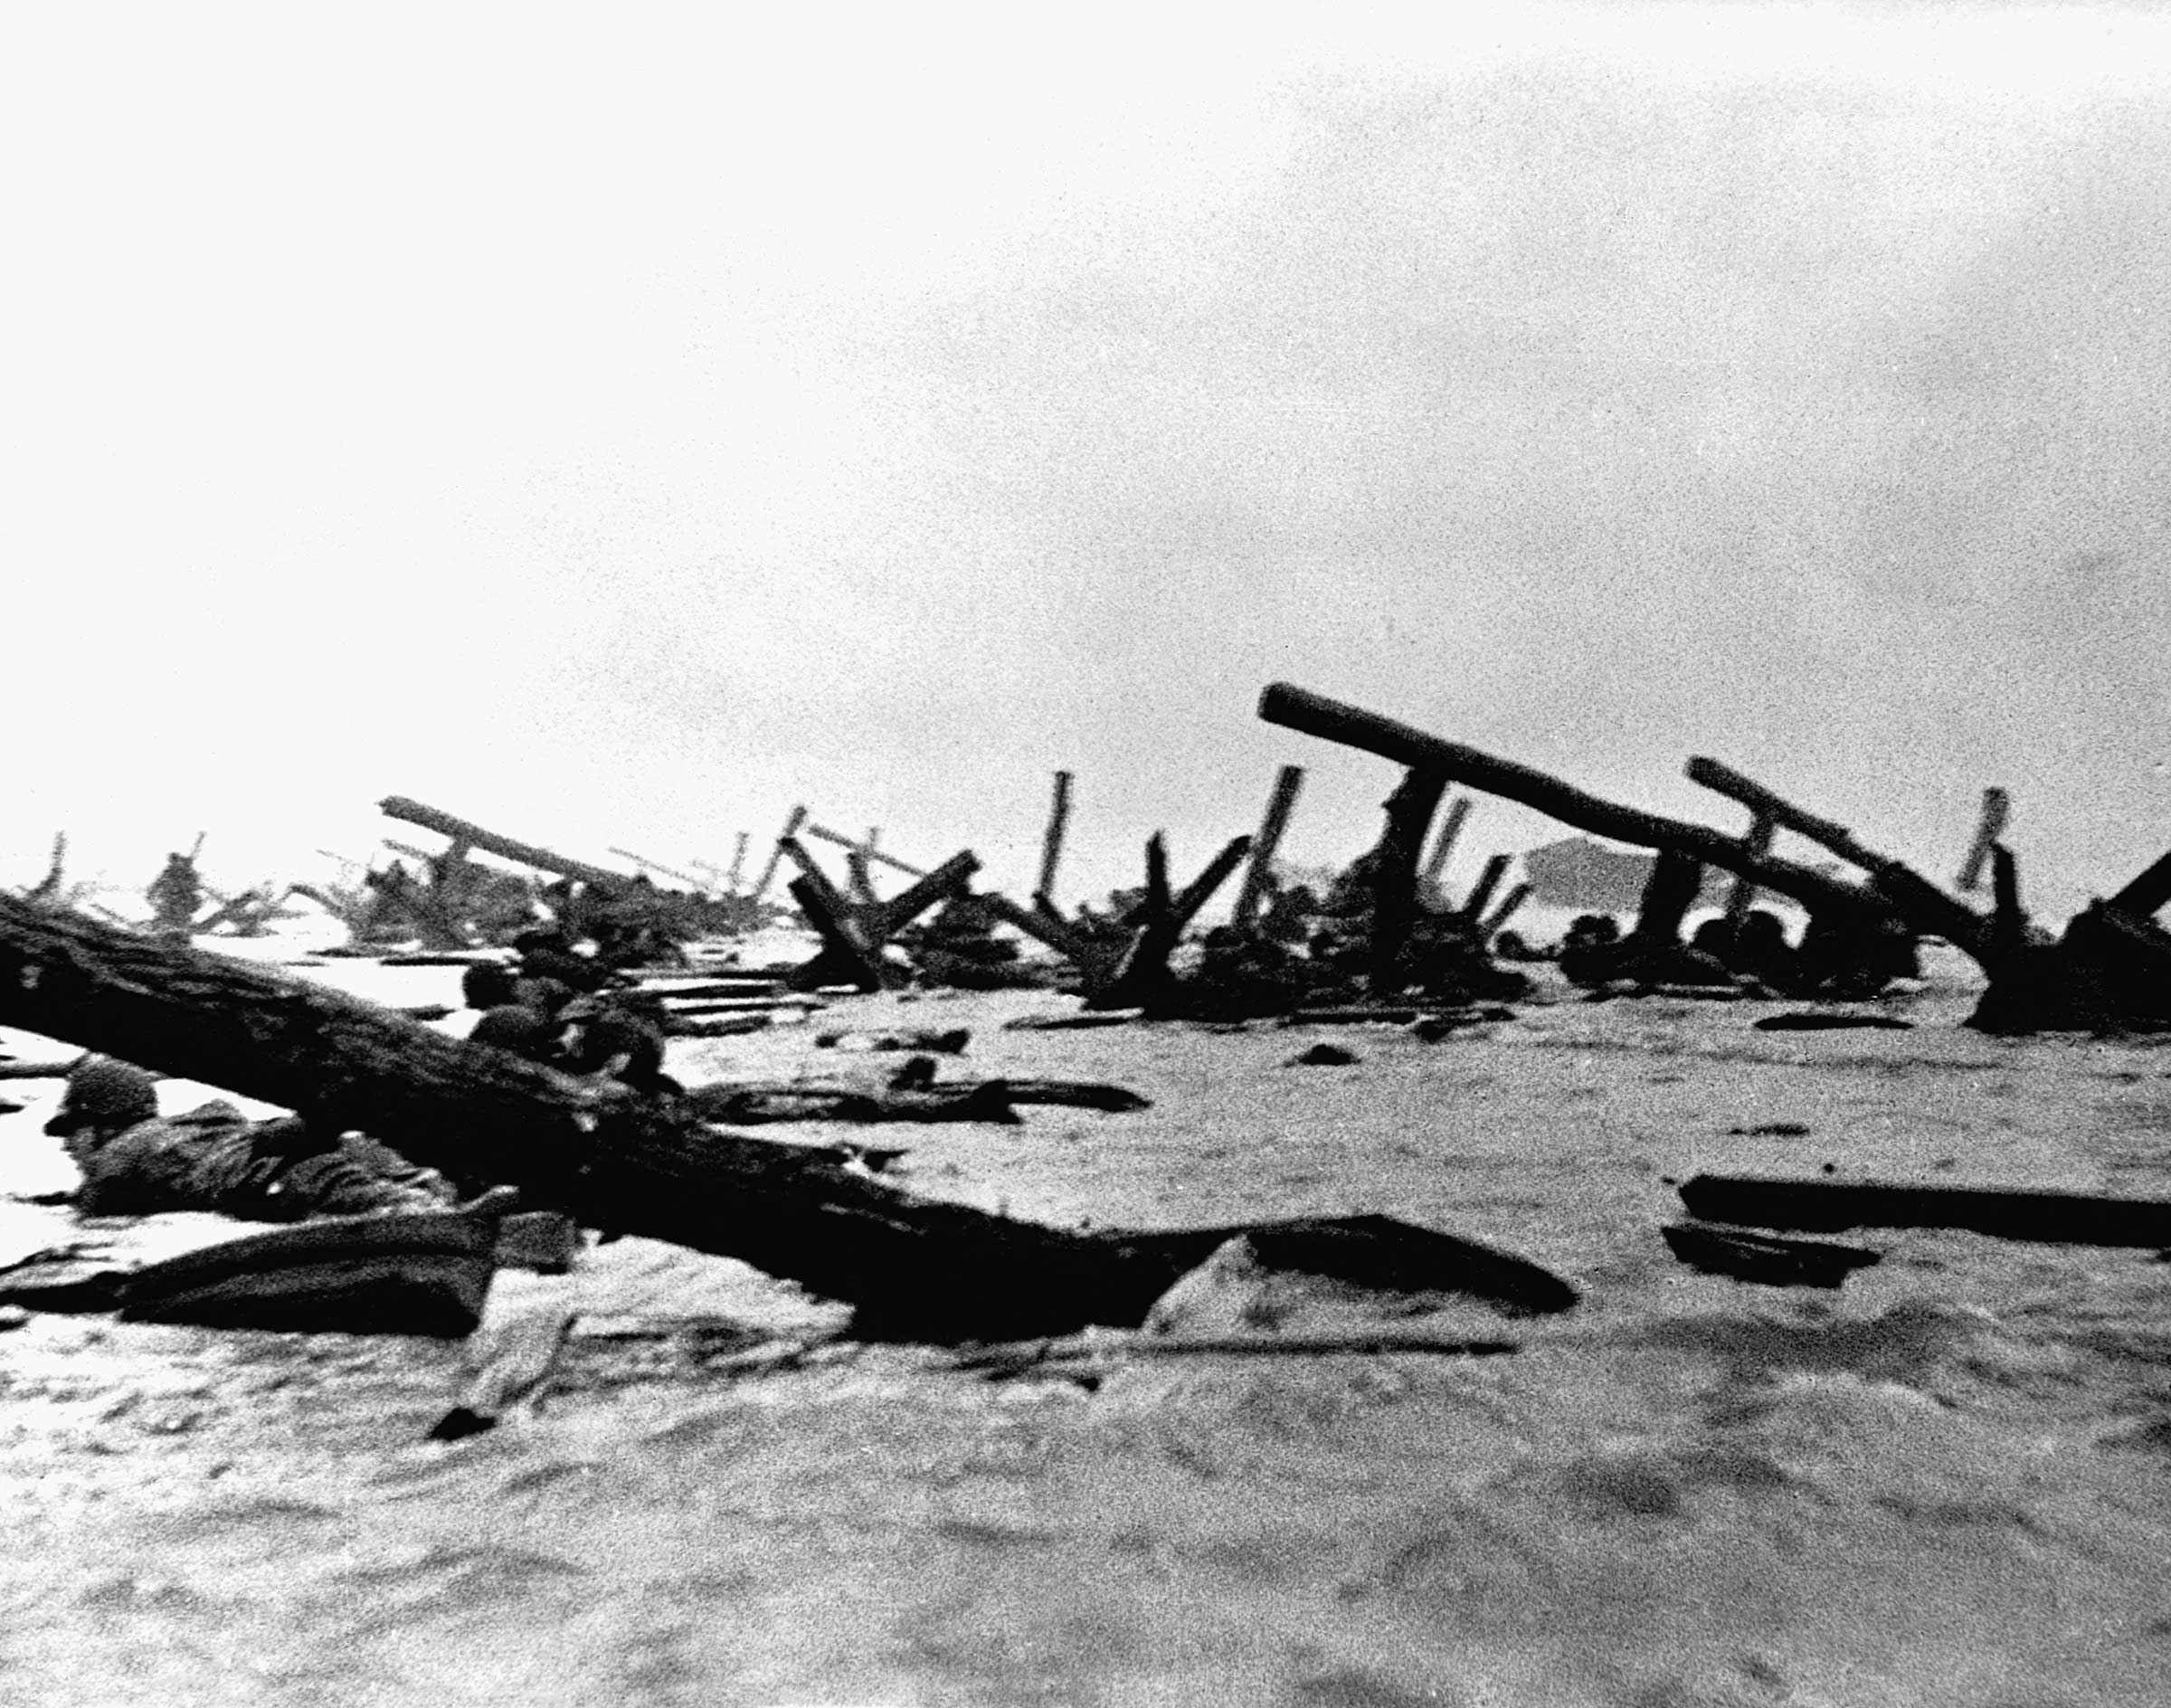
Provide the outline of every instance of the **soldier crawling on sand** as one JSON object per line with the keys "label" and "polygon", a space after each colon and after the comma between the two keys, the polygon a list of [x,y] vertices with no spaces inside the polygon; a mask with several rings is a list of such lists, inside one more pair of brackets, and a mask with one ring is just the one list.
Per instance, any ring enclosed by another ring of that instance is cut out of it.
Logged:
{"label": "soldier crawling on sand", "polygon": [[61,1139],[83,1177],[74,1200],[81,1210],[90,1215],[142,1215],[181,1210],[206,1211],[250,1220],[289,1222],[315,1217],[450,1210],[459,1206],[460,1194],[441,1174],[411,1164],[385,1145],[359,1133],[332,1134],[295,1116],[252,1122],[230,1103],[216,1099],[178,1116],[160,1116],[153,1076],[130,1063],[89,1056],[70,1072],[62,1106],[44,1129]]}

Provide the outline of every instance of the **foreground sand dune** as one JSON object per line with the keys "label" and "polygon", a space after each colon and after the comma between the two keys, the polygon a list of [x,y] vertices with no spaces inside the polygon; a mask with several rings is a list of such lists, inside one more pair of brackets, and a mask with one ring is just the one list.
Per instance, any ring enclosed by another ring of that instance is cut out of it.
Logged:
{"label": "foreground sand dune", "polygon": [[[1305,1033],[1156,1028],[1003,1033],[996,1022],[1045,996],[855,1001],[852,1020],[973,1027],[970,1069],[1113,1078],[1156,1099],[1135,1115],[1033,1107],[1024,1126],[915,1129],[903,1179],[915,1189],[1053,1220],[1169,1225],[1307,1211],[1386,1210],[1503,1245],[1576,1279],[1586,1303],[1565,1318],[1504,1325],[1526,1348],[1514,1357],[1185,1361],[1119,1369],[1102,1382],[971,1380],[916,1349],[836,1349],[780,1371],[748,1356],[761,1334],[818,1333],[838,1313],[738,1266],[631,1239],[596,1248],[572,1277],[501,1276],[496,1309],[560,1298],[581,1315],[563,1372],[540,1410],[450,1447],[422,1439],[460,1384],[460,1348],[432,1343],[232,1334],[42,1317],[0,1340],[0,1465],[14,1542],[0,1563],[0,1695],[26,1703],[1018,1703],[1370,1704],[2157,1703],[2171,1655],[2171,1268],[2150,1253],[2005,1244],[1963,1233],[1863,1232],[1886,1257],[1835,1295],[1759,1290],[1682,1268],[1656,1231],[1680,1210],[1669,1181],[1704,1168],[2171,1192],[2171,1053],[2147,1043],[1985,1039],[1954,1026],[1971,999],[1958,963],[1938,963],[1904,1031],[1771,1034],[1749,1027],[1771,1005],[1562,1001],[1443,1043],[1341,1029],[1355,1066],[1285,1069]],[[677,1048],[680,1076],[836,1067],[801,1029]],[[35,1104],[0,1124],[10,1191],[67,1183]],[[49,1239],[59,1212],[9,1204],[0,1237]]]}

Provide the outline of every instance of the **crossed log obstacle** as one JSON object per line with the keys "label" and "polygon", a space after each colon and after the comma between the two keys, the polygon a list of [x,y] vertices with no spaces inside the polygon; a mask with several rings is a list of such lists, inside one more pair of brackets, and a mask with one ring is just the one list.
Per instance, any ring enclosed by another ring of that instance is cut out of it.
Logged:
{"label": "crossed log obstacle", "polygon": [[869,993],[898,983],[898,976],[882,957],[882,947],[905,925],[938,902],[964,891],[980,867],[971,851],[962,851],[889,900],[853,901],[839,890],[795,835],[780,838],[780,851],[792,859],[802,874],[787,887],[824,945],[812,959],[788,975],[786,983],[801,991],[846,982]]}
{"label": "crossed log obstacle", "polygon": [[952,1342],[1067,1333],[1093,1323],[1133,1326],[1165,1289],[1235,1233],[1249,1233],[1264,1259],[1366,1283],[1475,1292],[1529,1311],[1567,1309],[1576,1290],[1536,1266],[1451,1236],[1378,1217],[1317,1219],[1243,1228],[1075,1232],[922,1199],[886,1186],[828,1153],[735,1134],[621,1086],[574,1079],[507,1053],[444,1037],[391,1011],[259,967],[0,896],[0,1022],[293,1109],[317,1124],[381,1134],[412,1159],[460,1177],[511,1183],[588,1226],[639,1234],[738,1258],[854,1307],[858,1334]]}
{"label": "crossed log obstacle", "polygon": [[1152,1014],[1165,1006],[1173,979],[1167,963],[1183,934],[1250,850],[1253,839],[1242,835],[1229,841],[1188,887],[1171,893],[1164,838],[1157,831],[1145,847],[1146,881],[1144,899],[1115,922],[1127,935],[1111,942],[1063,919],[1045,892],[1035,895],[1035,907],[1027,910],[997,893],[978,897],[990,913],[1062,955],[1077,970],[1083,982],[1087,1010],[1097,1011],[1141,1009]]}

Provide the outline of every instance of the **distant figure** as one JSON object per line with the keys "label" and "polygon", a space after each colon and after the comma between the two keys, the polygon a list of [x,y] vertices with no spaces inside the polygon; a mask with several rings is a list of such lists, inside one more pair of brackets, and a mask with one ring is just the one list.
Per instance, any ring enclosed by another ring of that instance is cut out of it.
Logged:
{"label": "distant figure", "polygon": [[177,852],[169,854],[166,866],[146,890],[146,898],[154,908],[153,933],[162,938],[185,941],[192,933],[194,920],[203,902],[203,887],[192,859]]}
{"label": "distant figure", "polygon": [[90,1215],[142,1215],[180,1210],[207,1211],[251,1220],[294,1221],[310,1217],[451,1209],[459,1196],[443,1176],[412,1165],[383,1144],[362,1134],[329,1134],[295,1116],[254,1123],[222,1099],[172,1118],[160,1117],[153,1076],[129,1063],[90,1056],[71,1069],[61,1108],[44,1129],[61,1139],[83,1176],[76,1206]]}

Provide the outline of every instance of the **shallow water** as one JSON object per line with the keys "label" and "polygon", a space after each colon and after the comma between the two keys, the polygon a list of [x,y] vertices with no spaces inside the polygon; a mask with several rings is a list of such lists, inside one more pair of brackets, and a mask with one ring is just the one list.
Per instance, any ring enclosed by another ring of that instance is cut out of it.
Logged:
{"label": "shallow water", "polygon": [[[1114,1078],[1156,1099],[1133,1115],[1032,1107],[1022,1127],[899,1127],[911,1188],[1051,1220],[1171,1226],[1246,1217],[1379,1210],[1501,1244],[1573,1277],[1586,1302],[1564,1318],[1500,1325],[1526,1345],[1515,1357],[1165,1361],[1115,1370],[1095,1390],[1056,1377],[985,1382],[916,1348],[830,1348],[794,1370],[747,1368],[748,1333],[819,1335],[839,1313],[737,1265],[630,1238],[594,1248],[572,1277],[501,1276],[492,1313],[563,1296],[583,1319],[542,1409],[449,1447],[422,1438],[459,1390],[464,1350],[434,1343],[234,1334],[43,1317],[0,1339],[0,1466],[14,1543],[0,1558],[0,1700],[99,1708],[131,1703],[1279,1703],[1341,1708],[1412,1704],[2157,1703],[2171,1648],[2171,1268],[2148,1253],[2012,1244],[1951,1232],[1863,1232],[1886,1257],[1836,1294],[1753,1289],[1679,1267],[1656,1233],[1681,1211],[1671,1183],[1701,1168],[2064,1186],[2170,1196],[2171,1052],[2145,1045],[1988,1040],[1954,1028],[1969,995],[1950,966],[1904,1005],[1914,1031],[1761,1034],[1749,1025],[1772,1005],[1566,1001],[1431,1046],[1384,1029],[1002,1032],[992,1022],[1049,997],[854,1000],[818,1022],[972,1026],[961,1071]],[[839,1072],[809,1026],[680,1048],[680,1076]],[[35,1105],[3,1124],[11,1191],[66,1183]],[[1340,1069],[1281,1065],[1326,1034],[1363,1058]],[[11,1205],[0,1238],[35,1238],[66,1214]]]}

